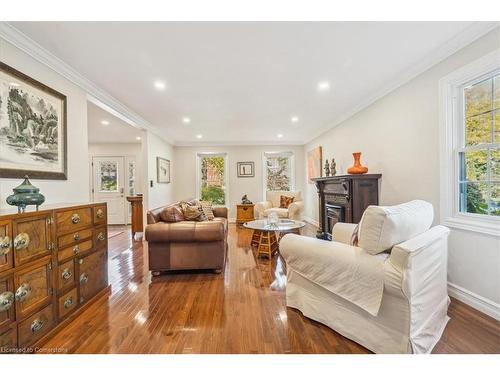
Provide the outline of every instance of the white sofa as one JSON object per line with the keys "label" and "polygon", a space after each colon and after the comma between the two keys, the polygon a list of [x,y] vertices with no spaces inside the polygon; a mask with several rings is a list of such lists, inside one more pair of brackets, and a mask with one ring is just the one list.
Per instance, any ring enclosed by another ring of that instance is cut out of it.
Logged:
{"label": "white sofa", "polygon": [[[272,212],[276,213],[281,218],[287,218],[295,220],[300,220],[304,208],[300,191],[268,191],[266,194],[266,201],[258,202],[255,205],[254,212],[256,219],[261,219],[267,217]],[[281,195],[289,197],[294,197],[293,203],[287,208],[280,208],[280,199]]]}
{"label": "white sofa", "polygon": [[439,340],[448,321],[447,310],[450,301],[447,292],[447,240],[450,229],[439,225],[432,228],[433,209],[431,204],[423,201],[414,201],[400,205],[389,207],[371,206],[366,209],[358,228],[358,246],[352,246],[357,225],[353,224],[339,223],[333,227],[333,242],[291,234],[286,234],[280,243],[280,252],[286,261],[287,271],[286,304],[299,310],[306,316],[322,323],[376,353],[429,353]]}

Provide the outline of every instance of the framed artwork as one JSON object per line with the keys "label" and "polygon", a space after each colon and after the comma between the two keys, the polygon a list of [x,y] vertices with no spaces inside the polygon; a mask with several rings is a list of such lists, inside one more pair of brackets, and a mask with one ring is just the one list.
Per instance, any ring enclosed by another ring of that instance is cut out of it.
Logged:
{"label": "framed artwork", "polygon": [[67,101],[66,96],[7,65],[0,61],[0,177],[11,178],[20,178],[27,175],[31,178],[67,180]]}
{"label": "framed artwork", "polygon": [[170,183],[170,160],[161,157],[157,157],[157,182],[160,183]]}
{"label": "framed artwork", "polygon": [[322,147],[318,146],[307,153],[307,162],[308,178],[308,182],[312,184],[313,183],[312,178],[321,177],[322,175]]}
{"label": "framed artwork", "polygon": [[237,162],[237,177],[255,177],[254,162]]}

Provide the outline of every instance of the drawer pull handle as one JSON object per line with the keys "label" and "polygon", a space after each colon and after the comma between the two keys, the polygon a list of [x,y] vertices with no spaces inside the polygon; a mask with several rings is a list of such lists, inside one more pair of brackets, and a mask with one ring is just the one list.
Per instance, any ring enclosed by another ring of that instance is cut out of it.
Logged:
{"label": "drawer pull handle", "polygon": [[88,278],[87,274],[83,273],[80,277],[80,284],[83,285],[87,283],[88,279]]}
{"label": "drawer pull handle", "polygon": [[78,262],[80,265],[84,263],[83,259],[79,259]]}
{"label": "drawer pull handle", "polygon": [[100,208],[98,209],[97,210],[96,214],[97,218],[99,218],[100,219],[104,217],[104,211]]}
{"label": "drawer pull handle", "polygon": [[0,238],[0,255],[5,255],[10,251],[11,247],[11,243],[10,238],[9,236],[4,236],[6,237]]}
{"label": "drawer pull handle", "polygon": [[81,240],[80,239],[80,235],[77,231],[77,233],[75,233],[73,237],[75,241]]}
{"label": "drawer pull handle", "polygon": [[70,269],[69,268],[65,268],[61,274],[61,277],[65,280],[67,280],[71,278],[72,277],[72,273]]}
{"label": "drawer pull handle", "polygon": [[72,305],[73,303],[73,299],[71,296],[67,298],[64,302],[64,307],[65,309],[69,309]]}
{"label": "drawer pull handle", "polygon": [[38,318],[34,320],[31,325],[31,332],[34,334],[42,329],[44,325],[44,321],[42,319]]}
{"label": "drawer pull handle", "polygon": [[102,232],[100,232],[97,237],[98,240],[100,241],[104,241],[105,239],[104,233]]}
{"label": "drawer pull handle", "polygon": [[74,254],[78,254],[80,251],[79,247],[77,244],[75,247],[74,245],[73,252]]}
{"label": "drawer pull handle", "polygon": [[0,312],[3,312],[8,310],[12,307],[14,300],[14,295],[12,292],[8,291],[1,294],[0,295]]}
{"label": "drawer pull handle", "polygon": [[16,290],[15,295],[15,299],[20,302],[23,302],[30,296],[32,289],[30,285],[26,283],[24,283]]}
{"label": "drawer pull handle", "polygon": [[28,234],[26,233],[21,233],[17,235],[14,240],[14,246],[15,250],[22,250],[28,247],[28,246],[30,242],[30,238]]}
{"label": "drawer pull handle", "polygon": [[73,214],[71,218],[71,222],[74,224],[76,224],[80,223],[81,219],[79,215],[75,213],[76,214]]}

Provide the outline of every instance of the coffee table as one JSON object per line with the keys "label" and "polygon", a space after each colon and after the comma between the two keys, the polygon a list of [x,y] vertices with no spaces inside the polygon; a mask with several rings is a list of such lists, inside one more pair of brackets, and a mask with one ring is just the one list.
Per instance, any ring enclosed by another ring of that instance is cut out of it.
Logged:
{"label": "coffee table", "polygon": [[269,259],[278,249],[278,245],[280,240],[285,234],[290,233],[300,234],[300,229],[305,226],[305,222],[288,219],[281,219],[275,224],[269,224],[267,219],[263,219],[259,220],[254,220],[243,224],[244,227],[253,230],[251,245],[257,247],[257,256],[266,255]]}

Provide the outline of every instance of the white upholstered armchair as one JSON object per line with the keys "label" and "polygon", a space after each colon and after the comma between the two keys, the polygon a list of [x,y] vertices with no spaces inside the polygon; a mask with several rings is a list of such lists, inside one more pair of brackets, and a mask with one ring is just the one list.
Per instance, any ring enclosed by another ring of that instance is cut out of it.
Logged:
{"label": "white upholstered armchair", "polygon": [[[256,219],[261,219],[267,217],[269,213],[274,212],[281,218],[287,218],[296,220],[300,220],[304,208],[300,191],[268,191],[266,194],[266,201],[256,202],[254,211]],[[294,201],[290,204],[288,208],[280,208],[280,197],[282,196],[293,197]]]}
{"label": "white upholstered armchair", "polygon": [[326,325],[348,338],[377,353],[429,353],[439,340],[448,321],[447,310],[449,302],[447,291],[447,240],[450,229],[439,225],[431,228],[433,217],[432,204],[422,201],[414,201],[389,207],[371,206],[366,209],[359,225],[356,244],[355,224],[337,223],[333,229],[333,242],[291,234],[285,235],[280,243],[280,252],[286,261],[287,271],[286,302],[288,306],[298,309],[306,316]]}

